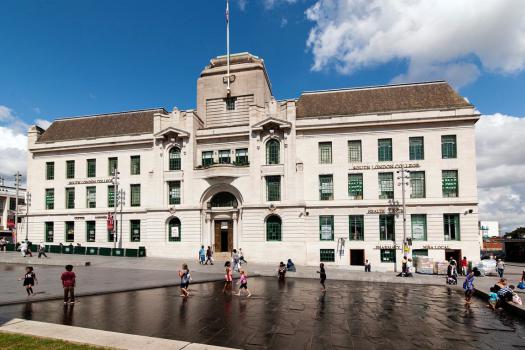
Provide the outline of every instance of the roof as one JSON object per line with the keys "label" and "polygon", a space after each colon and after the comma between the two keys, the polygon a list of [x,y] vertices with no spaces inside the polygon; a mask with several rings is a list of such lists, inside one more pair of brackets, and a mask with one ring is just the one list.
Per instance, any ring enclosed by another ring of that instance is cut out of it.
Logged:
{"label": "roof", "polygon": [[122,136],[123,135],[144,134],[153,133],[153,124],[154,114],[159,113],[168,114],[163,108],[152,109],[122,112],[62,119],[55,120],[39,138],[37,142],[51,142],[82,139],[92,138]]}
{"label": "roof", "polygon": [[337,90],[332,90],[312,92],[306,92],[301,95],[297,103],[297,118],[337,115],[352,115],[393,112],[436,109],[443,109],[467,107],[473,107],[447,83],[443,81],[421,83],[393,85]]}

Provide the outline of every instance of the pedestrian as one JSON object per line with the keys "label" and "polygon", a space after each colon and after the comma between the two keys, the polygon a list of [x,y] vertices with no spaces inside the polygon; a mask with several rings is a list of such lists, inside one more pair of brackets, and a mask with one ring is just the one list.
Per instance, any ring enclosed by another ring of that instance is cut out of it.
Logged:
{"label": "pedestrian", "polygon": [[231,265],[230,261],[226,261],[224,267],[225,265],[225,283],[223,289],[223,294],[228,288],[231,292],[232,288],[232,281],[233,281]]}
{"label": "pedestrian", "polygon": [[26,289],[27,295],[30,296],[34,295],[33,286],[38,283],[33,267],[29,266],[25,269],[26,272],[24,276],[18,279],[19,281],[23,279],[23,285]]}
{"label": "pedestrian", "polygon": [[204,264],[205,262],[205,252],[206,254],[204,247],[204,245],[201,245],[201,247],[198,254],[199,254],[199,264]]}
{"label": "pedestrian", "polygon": [[25,257],[27,256],[28,252],[28,248],[27,243],[26,241],[22,241],[22,243],[20,245],[20,251],[22,256]]}
{"label": "pedestrian", "polygon": [[465,301],[466,305],[472,304],[471,303],[471,299],[474,292],[474,281],[476,273],[477,268],[474,268],[466,277],[466,278],[463,284],[463,288],[465,291]]}
{"label": "pedestrian", "polygon": [[239,264],[239,255],[236,249],[233,249],[232,258],[233,267],[233,271],[240,271]]}
{"label": "pedestrian", "polygon": [[179,270],[179,276],[181,280],[180,285],[181,294],[179,295],[182,297],[188,297],[189,295],[189,291],[188,291],[190,280],[191,282],[191,277],[187,263],[182,265],[182,270]]}
{"label": "pedestrian", "polygon": [[497,262],[496,268],[499,276],[501,278],[503,278],[505,266],[505,264],[502,259],[498,259]]}
{"label": "pedestrian", "polygon": [[75,304],[75,297],[74,292],[76,285],[76,275],[73,271],[73,265],[66,265],[65,268],[66,271],[63,272],[61,276],[62,285],[64,290],[64,305],[70,304]]}
{"label": "pedestrian", "polygon": [[505,284],[505,286],[498,290],[497,293],[500,300],[504,301],[508,301],[508,302],[512,301],[514,290],[515,289],[514,285],[512,285],[506,286]]}
{"label": "pedestrian", "polygon": [[287,266],[281,261],[279,265],[278,272],[278,278],[280,281],[284,281],[286,272],[287,270]]}
{"label": "pedestrian", "polygon": [[205,264],[207,265],[209,261],[212,266],[213,264],[213,260],[212,258],[213,254],[212,250],[210,246],[208,246],[206,253],[206,259]]}
{"label": "pedestrian", "polygon": [[494,287],[492,287],[490,288],[490,292],[488,295],[488,300],[489,304],[488,306],[493,310],[495,310],[497,308],[499,299],[498,295],[495,291]]}
{"label": "pedestrian", "polygon": [[45,246],[43,242],[40,242],[40,244],[38,248],[38,258],[40,259],[42,255],[46,258],[48,258],[48,256],[46,254],[45,250]]}
{"label": "pedestrian", "polygon": [[457,283],[457,279],[458,275],[457,270],[455,265],[449,263],[448,267],[447,268],[447,284],[454,285],[458,284]]}
{"label": "pedestrian", "polygon": [[406,272],[406,277],[413,277],[413,273],[412,275],[413,269],[413,262],[411,258],[409,258],[407,259]]}
{"label": "pedestrian", "polygon": [[364,264],[365,272],[371,272],[371,264],[368,259],[366,259]]}
{"label": "pedestrian", "polygon": [[320,263],[320,270],[316,272],[319,274],[320,274],[320,283],[322,286],[322,292],[326,292],[326,288],[325,284],[326,278],[327,278],[325,269],[324,264],[325,263]]}
{"label": "pedestrian", "polygon": [[296,268],[294,264],[291,259],[288,259],[287,262],[287,271],[294,272],[296,272]]}
{"label": "pedestrian", "polygon": [[405,255],[402,260],[402,270],[401,274],[402,277],[406,277],[407,271],[407,262],[408,264],[407,256]]}
{"label": "pedestrian", "polygon": [[242,268],[240,271],[240,278],[238,282],[240,285],[238,293],[234,293],[234,295],[239,296],[241,296],[241,293],[242,289],[245,289],[248,294],[247,293],[247,297],[251,297],[251,295],[252,295],[247,286],[247,276],[244,270]]}
{"label": "pedestrian", "polygon": [[465,255],[461,261],[461,272],[463,276],[466,276],[467,274],[468,262],[466,257]]}
{"label": "pedestrian", "polygon": [[6,241],[5,237],[2,237],[0,240],[0,251],[5,252],[6,252],[7,243],[7,239]]}
{"label": "pedestrian", "polygon": [[239,265],[241,265],[241,262],[247,264],[247,262],[244,257],[244,255],[241,248],[239,248]]}

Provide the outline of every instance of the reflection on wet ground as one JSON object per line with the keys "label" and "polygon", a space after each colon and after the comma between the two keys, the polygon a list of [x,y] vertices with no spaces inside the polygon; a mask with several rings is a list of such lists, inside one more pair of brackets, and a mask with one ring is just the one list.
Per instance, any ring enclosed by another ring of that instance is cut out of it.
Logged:
{"label": "reflection on wet ground", "polygon": [[128,333],[248,349],[431,349],[501,349],[525,346],[525,322],[503,312],[493,312],[486,307],[484,302],[476,299],[469,309],[465,309],[461,293],[444,287],[336,281],[330,281],[326,295],[321,294],[319,283],[313,280],[289,279],[283,284],[272,278],[251,278],[248,285],[254,296],[248,299],[222,294],[223,283],[210,283],[191,285],[192,295],[189,299],[182,299],[176,287],[81,298],[74,307],[64,307],[60,301],[40,302],[1,307],[0,314],[3,319],[20,318]]}

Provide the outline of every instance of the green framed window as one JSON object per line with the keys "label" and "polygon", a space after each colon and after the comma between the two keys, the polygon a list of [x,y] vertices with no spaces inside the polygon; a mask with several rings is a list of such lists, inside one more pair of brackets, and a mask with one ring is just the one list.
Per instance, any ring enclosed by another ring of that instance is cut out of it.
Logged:
{"label": "green framed window", "polygon": [[90,178],[96,177],[96,159],[89,159],[86,161],[87,171],[87,177]]}
{"label": "green framed window", "polygon": [[270,215],[266,220],[266,240],[269,241],[281,241],[282,239],[282,222],[281,218],[277,215]]}
{"label": "green framed window", "polygon": [[395,239],[395,215],[389,214],[385,214],[387,215],[379,215],[379,218],[380,240],[387,241],[394,241]]}
{"label": "green framed window", "polygon": [[116,169],[118,169],[118,158],[116,157],[111,157],[109,158],[108,159],[108,174],[109,176],[113,176]]}
{"label": "green framed window", "polygon": [[392,141],[391,137],[386,139],[379,139],[378,142],[378,161],[392,161]]}
{"label": "green framed window", "polygon": [[[169,170],[172,171],[181,170],[181,152],[179,148],[177,147],[172,147],[169,152]],[[205,151],[204,153],[203,151],[203,157],[204,155]]]}
{"label": "green framed window", "polygon": [[356,163],[362,162],[362,144],[361,140],[350,140],[352,141],[348,141],[348,158],[350,163]]}
{"label": "green framed window", "polygon": [[54,180],[54,174],[55,166],[54,162],[46,162],[46,180]]}
{"label": "green framed window", "polygon": [[69,179],[73,179],[75,176],[75,161],[73,160],[70,160],[66,161],[66,178]]}
{"label": "green framed window", "polygon": [[89,186],[87,187],[86,188],[86,207],[89,208],[96,208],[96,187],[94,186]]}
{"label": "green framed window", "polygon": [[279,176],[267,176],[266,179],[267,201],[280,201],[281,199],[281,177]]}
{"label": "green framed window", "polygon": [[381,249],[380,252],[380,256],[381,262],[386,263],[395,263],[396,261],[396,253],[395,249]]}
{"label": "green framed window", "polygon": [[394,197],[394,187],[393,174],[392,172],[388,172],[386,173],[379,173],[378,176],[379,184],[378,182],[379,188],[379,198],[382,199],[393,199]]}
{"label": "green framed window", "polygon": [[335,250],[333,249],[320,249],[320,262],[335,262]]}
{"label": "green framed window", "polygon": [[334,216],[332,215],[327,215],[325,216],[319,216],[319,224],[320,240],[334,241]]}
{"label": "green framed window", "polygon": [[172,205],[176,205],[181,204],[181,182],[179,181],[171,181],[168,183],[169,191],[169,204]]}
{"label": "green framed window", "polygon": [[236,149],[235,154],[235,159],[236,165],[249,165],[248,150],[247,148],[242,148],[244,149]]}
{"label": "green framed window", "polygon": [[333,200],[333,196],[334,192],[333,187],[333,175],[319,175],[319,186],[320,200]]}
{"label": "green framed window", "polygon": [[203,151],[202,154],[202,165],[206,167],[214,164],[213,153],[213,151]]}
{"label": "green framed window", "polygon": [[230,150],[219,150],[219,164],[229,164],[231,163]]}
{"label": "green framed window", "polygon": [[424,138],[422,137],[410,137],[409,140],[409,159],[412,160],[424,160]]}
{"label": "green framed window", "polygon": [[412,256],[413,258],[420,257],[428,257],[428,249],[415,249],[413,250],[412,251]]}
{"label": "green framed window", "polygon": [[318,149],[319,147],[319,160],[320,164],[331,164],[332,162],[332,142],[319,142]]}
{"label": "green framed window", "polygon": [[45,222],[45,241],[49,243],[52,243],[54,240],[54,223],[52,222]]}
{"label": "green framed window", "polygon": [[169,221],[168,226],[168,240],[174,242],[180,242],[181,240],[181,233],[182,235],[181,228],[181,222],[179,218],[175,217],[174,217]]}
{"label": "green framed window", "polygon": [[107,195],[107,206],[111,208],[115,206],[115,187],[114,185],[110,185],[108,186]]}
{"label": "green framed window", "polygon": [[133,242],[140,242],[141,236],[141,229],[140,220],[130,220],[130,241]]}
{"label": "green framed window", "polygon": [[364,174],[361,173],[357,174],[348,174],[348,192],[350,199],[359,200],[363,199],[363,175]]}
{"label": "green framed window", "polygon": [[266,164],[270,165],[273,164],[279,164],[280,162],[280,144],[278,140],[274,139],[270,139],[266,144]]}
{"label": "green framed window", "polygon": [[65,189],[66,205],[66,209],[74,209],[75,207],[75,188],[70,187],[72,188],[67,188]]}
{"label": "green framed window", "polygon": [[411,192],[410,197],[413,198],[425,198],[426,194],[425,173],[424,171],[414,171],[409,174]]}
{"label": "green framed window", "polygon": [[114,220],[114,230],[107,230],[108,238],[108,242],[114,242],[115,238],[115,236],[114,232],[118,232],[118,226],[119,224],[117,220]]}
{"label": "green framed window", "polygon": [[459,241],[460,239],[460,219],[459,214],[445,214],[443,215],[444,223],[444,238],[446,241],[450,241],[454,240]]}
{"label": "green framed window", "polygon": [[441,138],[442,158],[444,159],[448,159],[457,158],[457,144],[456,135],[442,135]]}
{"label": "green framed window", "polygon": [[130,174],[133,175],[139,175],[141,171],[141,159],[139,155],[133,155],[135,156],[130,156]]}
{"label": "green framed window", "polygon": [[89,242],[95,242],[96,240],[96,225],[95,221],[86,221],[86,241]]}
{"label": "green framed window", "polygon": [[349,240],[360,241],[364,240],[364,216],[362,215],[350,215],[349,218]]}
{"label": "green framed window", "polygon": [[141,205],[141,185],[139,184],[134,184],[130,185],[130,194],[131,192],[130,198],[131,196],[130,204],[132,207],[136,207]]}
{"label": "green framed window", "polygon": [[425,241],[427,240],[427,215],[425,214],[412,214],[411,217],[411,232],[412,240]]}
{"label": "green framed window", "polygon": [[45,190],[45,202],[46,208],[47,210],[51,210],[54,209],[54,193],[55,193],[53,188],[51,188]]}
{"label": "green framed window", "polygon": [[68,242],[74,242],[75,238],[75,231],[74,233],[75,226],[74,228],[75,224],[74,221],[66,221],[65,224],[65,241]]}
{"label": "green framed window", "polygon": [[458,170],[442,170],[442,189],[443,197],[458,197],[458,192],[459,188],[458,181]]}

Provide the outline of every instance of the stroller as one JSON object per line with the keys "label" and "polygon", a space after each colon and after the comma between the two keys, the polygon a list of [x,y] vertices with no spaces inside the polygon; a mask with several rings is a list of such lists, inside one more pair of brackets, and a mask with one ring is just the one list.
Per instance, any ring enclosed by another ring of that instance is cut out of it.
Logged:
{"label": "stroller", "polygon": [[450,264],[447,269],[447,276],[446,283],[449,285],[457,285],[457,277],[458,275],[455,265]]}
{"label": "stroller", "polygon": [[447,276],[446,283],[449,285],[457,285],[457,277],[455,276]]}

